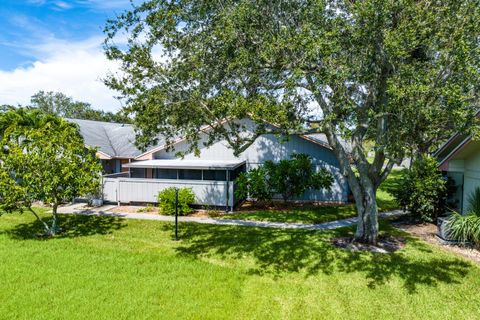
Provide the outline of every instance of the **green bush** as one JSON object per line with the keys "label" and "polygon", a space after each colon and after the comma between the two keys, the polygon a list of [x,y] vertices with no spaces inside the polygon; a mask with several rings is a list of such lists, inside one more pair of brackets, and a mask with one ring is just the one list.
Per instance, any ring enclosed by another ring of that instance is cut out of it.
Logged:
{"label": "green bush", "polygon": [[392,193],[400,206],[410,211],[412,216],[424,222],[432,222],[436,220],[438,216],[444,212],[447,194],[446,179],[442,176],[441,171],[437,168],[438,163],[432,156],[424,156],[414,162],[411,169],[406,173]]}
{"label": "green bush", "polygon": [[235,181],[236,187],[235,196],[240,199],[245,199],[249,197],[254,201],[270,201],[272,198],[272,192],[266,177],[265,171],[263,167],[255,168],[246,172],[241,173]]}
{"label": "green bush", "polygon": [[[175,196],[176,188],[171,187],[163,190],[158,194],[158,198],[159,206],[161,213],[169,215],[175,215]],[[191,207],[195,200],[195,196],[191,188],[180,188],[178,191],[178,215],[185,215],[190,213],[194,210]]]}
{"label": "green bush", "polygon": [[456,213],[449,217],[445,225],[446,232],[448,237],[454,240],[462,242],[471,242],[479,246],[480,244],[480,188],[477,188],[470,196],[468,199],[468,206],[467,213],[463,215]]}
{"label": "green bush", "polygon": [[331,174],[324,169],[319,172],[314,171],[311,157],[305,154],[293,154],[290,160],[281,160],[280,162],[276,163],[269,161],[265,162],[265,168],[268,179],[267,179],[273,192],[281,195],[284,201],[303,195],[308,189],[317,189],[330,188],[333,182],[333,178]]}
{"label": "green bush", "polygon": [[236,180],[236,191],[235,195],[239,198],[245,198],[248,196],[253,199],[259,201],[266,201],[271,200],[274,194],[280,194],[284,201],[303,195],[309,189],[317,189],[330,188],[333,182],[333,177],[329,172],[323,169],[317,173],[313,168],[312,161],[310,156],[303,154],[293,154],[290,160],[282,160],[277,163],[268,160],[264,165],[260,167],[241,174]]}

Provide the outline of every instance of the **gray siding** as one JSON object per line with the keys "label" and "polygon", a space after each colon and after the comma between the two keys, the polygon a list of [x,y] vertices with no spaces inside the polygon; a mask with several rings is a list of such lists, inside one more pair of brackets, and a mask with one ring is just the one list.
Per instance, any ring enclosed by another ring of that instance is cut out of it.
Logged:
{"label": "gray siding", "polygon": [[[196,198],[194,204],[199,205],[217,206],[222,207],[227,206],[227,182],[211,181],[175,180],[147,179],[125,178],[104,178],[103,183],[103,192],[104,200],[113,203],[129,203],[134,202],[157,203],[157,197],[159,192],[169,187],[183,188],[184,187],[191,188],[194,193]],[[233,195],[234,191],[233,183],[228,183],[228,206],[234,205],[234,199]]]}
{"label": "gray siding", "polygon": [[[312,142],[297,136],[292,136],[285,142],[279,140],[273,135],[265,135],[260,137],[244,152],[239,157],[235,157],[232,150],[228,146],[225,141],[220,141],[207,148],[203,147],[200,152],[200,159],[205,160],[234,160],[239,159],[247,161],[247,170],[255,167],[269,160],[277,162],[283,159],[288,159],[294,153],[302,153],[310,155],[317,169],[325,168],[333,174],[335,181],[330,191],[321,190],[308,192],[302,197],[296,200],[318,201],[347,202],[349,190],[347,180],[340,172],[338,162],[335,156],[331,150]],[[172,159],[176,158],[175,153],[179,151],[184,151],[188,150],[188,145],[185,141],[175,145],[175,150],[168,152],[163,150],[154,154],[154,159]],[[248,128],[254,125],[252,121],[248,120],[242,120]],[[198,159],[194,154],[186,154],[185,159]],[[205,136],[199,145],[207,141]]]}

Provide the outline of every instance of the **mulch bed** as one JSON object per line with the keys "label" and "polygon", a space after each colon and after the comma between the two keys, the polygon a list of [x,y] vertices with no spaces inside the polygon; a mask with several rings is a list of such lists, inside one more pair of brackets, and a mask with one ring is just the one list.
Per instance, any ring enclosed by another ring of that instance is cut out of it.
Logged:
{"label": "mulch bed", "polygon": [[391,253],[401,249],[405,246],[405,239],[398,236],[386,235],[384,236],[380,236],[376,245],[365,244],[353,241],[353,237],[336,237],[331,239],[331,243],[335,246],[346,250],[357,251],[366,251],[378,253]]}

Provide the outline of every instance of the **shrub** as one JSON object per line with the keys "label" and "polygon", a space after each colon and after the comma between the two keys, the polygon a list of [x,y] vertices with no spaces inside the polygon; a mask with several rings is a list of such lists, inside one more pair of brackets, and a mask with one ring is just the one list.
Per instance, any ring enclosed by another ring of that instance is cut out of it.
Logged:
{"label": "shrub", "polygon": [[424,222],[430,222],[435,221],[439,214],[443,213],[447,194],[446,181],[437,166],[437,162],[432,156],[424,156],[414,162],[411,169],[403,176],[396,188],[392,192],[398,203],[404,208],[410,211],[412,216]]}
{"label": "shrub", "polygon": [[265,164],[265,169],[271,189],[276,193],[281,195],[284,201],[303,195],[309,188],[316,189],[329,188],[333,182],[333,178],[330,173],[325,170],[321,170],[320,172],[315,172],[313,168],[311,157],[305,154],[293,154],[290,160],[282,160],[276,164],[268,160]]}
{"label": "shrub", "polygon": [[316,173],[313,167],[311,157],[304,154],[293,154],[290,160],[282,160],[277,163],[270,161],[265,162],[263,166],[249,171],[240,175],[236,182],[237,185],[236,196],[240,198],[245,198],[248,196],[258,201],[262,201],[271,200],[274,194],[280,194],[285,202],[293,197],[302,195],[309,189],[315,189],[330,188],[333,182],[333,178],[331,174],[324,169]]}
{"label": "shrub", "polygon": [[448,237],[457,241],[464,242],[474,242],[477,246],[480,245],[480,188],[476,188],[474,192],[469,196],[467,213],[463,215],[456,213],[449,217],[445,225],[446,232]]}
{"label": "shrub", "polygon": [[[158,198],[159,206],[161,213],[169,215],[175,215],[175,196],[176,188],[171,187],[163,190],[158,194]],[[190,206],[195,202],[195,196],[191,188],[180,188],[178,191],[178,215],[185,215],[190,213],[194,210]]]}
{"label": "shrub", "polygon": [[255,168],[246,172],[241,173],[235,181],[236,187],[235,196],[240,199],[245,199],[249,197],[254,201],[270,201],[272,198],[272,192],[266,177],[265,171],[263,167]]}

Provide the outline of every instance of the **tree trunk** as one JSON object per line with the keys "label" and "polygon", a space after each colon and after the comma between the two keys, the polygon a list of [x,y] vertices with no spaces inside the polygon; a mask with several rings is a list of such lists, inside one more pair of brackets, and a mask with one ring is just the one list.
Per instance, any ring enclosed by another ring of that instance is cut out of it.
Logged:
{"label": "tree trunk", "polygon": [[49,234],[50,232],[50,228],[46,222],[42,220],[38,214],[30,207],[28,207],[28,209],[36,218],[39,222],[43,224],[45,230],[45,234]]}
{"label": "tree trunk", "polygon": [[58,205],[56,204],[54,204],[52,210],[53,219],[51,228],[50,229],[50,234],[53,235],[58,234],[56,233],[60,232],[60,228],[58,224],[58,217],[57,213]]}
{"label": "tree trunk", "polygon": [[355,198],[358,217],[357,228],[355,235],[355,240],[360,242],[372,244],[376,244],[378,240],[378,211],[376,199],[376,191],[374,187],[361,185],[361,190],[353,191]]}

